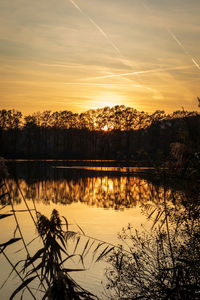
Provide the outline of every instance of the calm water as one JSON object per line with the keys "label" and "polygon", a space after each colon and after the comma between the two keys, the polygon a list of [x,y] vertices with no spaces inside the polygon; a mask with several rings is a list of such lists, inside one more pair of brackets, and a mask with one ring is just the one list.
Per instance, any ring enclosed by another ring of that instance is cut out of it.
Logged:
{"label": "calm water", "polygon": [[[145,228],[145,230],[150,230],[151,222],[147,220],[147,214],[148,206],[155,202],[158,203],[162,199],[164,191],[160,179],[156,177],[152,174],[153,170],[148,168],[137,168],[119,165],[115,162],[103,162],[97,161],[93,162],[69,161],[40,161],[36,162],[26,161],[8,162],[10,176],[7,184],[13,196],[14,201],[14,205],[23,234],[27,243],[31,241],[36,235],[35,229],[32,221],[28,213],[23,211],[26,209],[23,199],[16,184],[16,179],[21,189],[22,193],[26,199],[30,209],[33,209],[35,204],[38,211],[49,217],[54,208],[58,210],[61,216],[65,216],[67,218],[72,230],[78,230],[79,225],[86,235],[117,245],[119,242],[117,236],[121,229],[130,223],[137,229]],[[73,274],[80,284],[103,299],[107,298],[104,291],[105,280],[104,275],[105,263],[101,262],[94,265],[89,257],[86,262],[89,269],[86,273]],[[12,237],[16,226],[12,216],[1,221],[1,243]],[[0,291],[0,299],[8,299],[15,286],[21,282],[12,275],[9,280]],[[15,252],[23,247],[20,243],[9,247],[7,252],[13,263],[23,258],[24,251]],[[0,285],[9,274],[10,268],[1,255],[1,264]],[[29,245],[30,253],[34,253],[41,242],[37,240]],[[8,212],[11,208],[8,206],[0,212]],[[165,193],[171,190],[170,185]],[[24,299],[29,299],[28,294]]]}

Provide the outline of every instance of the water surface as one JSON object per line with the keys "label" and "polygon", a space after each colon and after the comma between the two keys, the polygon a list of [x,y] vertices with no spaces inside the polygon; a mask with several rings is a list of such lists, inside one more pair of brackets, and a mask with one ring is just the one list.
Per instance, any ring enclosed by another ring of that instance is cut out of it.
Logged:
{"label": "water surface", "polygon": [[[147,221],[146,215],[147,207],[153,203],[158,202],[162,199],[164,191],[162,186],[162,182],[152,174],[153,169],[149,168],[136,168],[132,166],[123,166],[111,161],[107,162],[93,161],[92,163],[77,161],[48,161],[21,161],[8,163],[10,175],[7,184],[14,200],[14,208],[18,211],[17,214],[26,242],[30,242],[36,234],[34,226],[29,214],[22,211],[26,209],[23,197],[26,199],[30,209],[35,209],[48,217],[54,208],[59,212],[61,216],[65,216],[73,230],[79,230],[80,226],[86,235],[116,245],[119,243],[117,236],[121,229],[131,223],[134,228],[139,230],[143,229],[150,230],[151,225],[151,221]],[[75,274],[76,279],[86,288],[99,295],[101,299],[107,298],[103,294],[103,286],[101,282],[104,278],[104,263],[98,263],[91,266],[91,261],[88,261],[88,267],[92,267],[85,275],[81,274]],[[10,217],[1,222],[1,243],[13,236],[16,225],[13,217]],[[8,255],[12,257],[13,263],[22,258],[24,254],[23,251],[16,254],[16,250],[21,249],[20,243],[18,246],[10,246],[8,250]],[[1,283],[9,273],[10,268],[6,262],[1,257],[2,263],[0,279]],[[12,285],[9,281],[0,292],[2,299],[7,299],[13,289]],[[33,254],[40,242],[37,240],[28,247]],[[10,211],[9,205],[4,211]],[[12,284],[17,284],[14,280]]]}

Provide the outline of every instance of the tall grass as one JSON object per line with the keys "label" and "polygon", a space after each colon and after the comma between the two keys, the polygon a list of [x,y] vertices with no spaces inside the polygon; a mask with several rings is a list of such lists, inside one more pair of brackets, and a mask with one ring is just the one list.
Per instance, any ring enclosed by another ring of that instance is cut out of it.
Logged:
{"label": "tall grass", "polygon": [[110,299],[143,299],[160,300],[164,299],[173,300],[189,300],[200,299],[200,204],[199,167],[199,161],[196,162],[197,157],[191,159],[190,164],[191,167],[187,169],[187,181],[185,181],[185,193],[178,194],[172,190],[168,194],[166,190],[168,173],[163,170],[158,174],[164,183],[161,200],[157,203],[153,202],[146,204],[146,213],[148,218],[152,220],[152,230],[139,232],[130,225],[125,228],[119,236],[121,243],[121,249],[115,249],[107,260],[110,265],[106,272],[106,275],[108,280],[107,287],[110,294]]}
{"label": "tall grass", "polygon": [[[0,160],[0,175],[1,183],[0,187],[1,191],[0,197],[2,208],[10,207],[10,213],[0,214],[0,219],[4,219],[10,217],[14,218],[16,225],[16,229],[12,237],[7,241],[0,245],[0,254],[4,256],[11,268],[10,275],[15,273],[21,282],[17,288],[11,293],[10,300],[12,300],[17,294],[21,294],[21,299],[26,299],[26,290],[33,299],[64,300],[98,299],[95,295],[83,288],[71,277],[71,272],[84,272],[86,270],[85,263],[85,258],[88,254],[92,257],[94,262],[100,260],[112,250],[113,246],[86,236],[78,225],[77,231],[71,231],[66,217],[60,217],[58,211],[54,209],[49,219],[38,211],[34,202],[34,210],[29,208],[29,204],[26,200],[16,179],[16,185],[26,207],[25,211],[28,213],[36,230],[41,242],[35,253],[31,255],[29,251],[29,244],[25,239],[20,223],[20,216],[15,208],[12,194],[6,182],[7,170],[3,160]],[[22,243],[24,249],[26,253],[26,257],[14,264],[6,252],[8,246],[18,242]],[[77,257],[79,261],[78,268],[74,261]],[[36,291],[39,291],[38,297]],[[6,278],[4,284],[7,280]]]}

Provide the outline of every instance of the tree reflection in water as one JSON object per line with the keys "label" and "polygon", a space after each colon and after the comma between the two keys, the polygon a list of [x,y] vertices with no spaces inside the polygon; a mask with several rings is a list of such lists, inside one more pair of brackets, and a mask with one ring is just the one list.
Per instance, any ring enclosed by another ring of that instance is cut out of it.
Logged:
{"label": "tree reflection in water", "polygon": [[[76,179],[64,179],[50,180],[50,179],[29,183],[24,179],[19,179],[18,182],[24,195],[27,200],[33,200],[37,202],[42,202],[46,204],[55,203],[60,203],[66,205],[79,201],[88,205],[89,206],[94,206],[109,209],[121,210],[134,207],[138,205],[143,205],[144,209],[146,210],[155,204],[158,205],[163,197],[164,191],[163,186],[157,186],[151,182],[141,177],[125,176],[112,177],[106,176],[98,177],[81,177]],[[17,203],[20,203],[21,199],[16,183],[14,179],[9,179],[8,181],[9,189],[13,191],[14,198]],[[168,188],[165,196],[170,198],[171,188]],[[181,192],[179,191],[177,193],[181,198]]]}
{"label": "tree reflection in water", "polygon": [[[120,236],[123,246],[107,258],[111,266],[106,273],[108,280],[108,293],[107,298],[118,299],[200,299],[200,245],[199,216],[200,208],[199,186],[196,181],[189,180],[184,183],[184,187],[160,177],[150,177],[144,174],[135,176],[131,174],[116,176],[112,175],[84,174],[83,171],[73,176],[73,171],[69,170],[69,176],[58,176],[58,172],[52,176],[28,177],[18,176],[18,183],[26,199],[33,200],[37,202],[41,201],[46,204],[57,203],[68,205],[74,202],[81,202],[87,205],[110,209],[121,210],[134,207],[138,205],[142,207],[144,214],[153,221],[153,230],[149,233],[139,233],[129,226],[123,230]],[[11,190],[16,203],[20,203],[21,199],[15,180],[11,176],[8,180],[9,190]]]}

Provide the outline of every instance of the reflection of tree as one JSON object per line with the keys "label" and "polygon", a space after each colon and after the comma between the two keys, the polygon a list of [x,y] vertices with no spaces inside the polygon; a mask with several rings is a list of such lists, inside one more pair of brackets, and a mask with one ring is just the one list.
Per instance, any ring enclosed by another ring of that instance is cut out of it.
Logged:
{"label": "reflection of tree", "polygon": [[[154,206],[159,204],[163,196],[164,190],[162,186],[158,187],[145,179],[139,177],[127,176],[116,176],[114,177],[106,175],[107,176],[90,176],[55,179],[42,180],[28,183],[22,179],[18,180],[19,183],[25,197],[30,200],[41,201],[44,203],[48,203],[52,202],[55,203],[70,204],[74,202],[81,202],[91,206],[95,206],[105,208],[113,208],[117,210],[121,210],[125,208],[131,208],[139,205],[152,210]],[[14,199],[20,202],[17,188],[14,180],[10,179],[9,181],[9,185],[15,196]],[[171,189],[169,188],[166,193],[166,197],[170,197],[171,193]],[[181,195],[181,192],[175,192],[180,195]]]}

